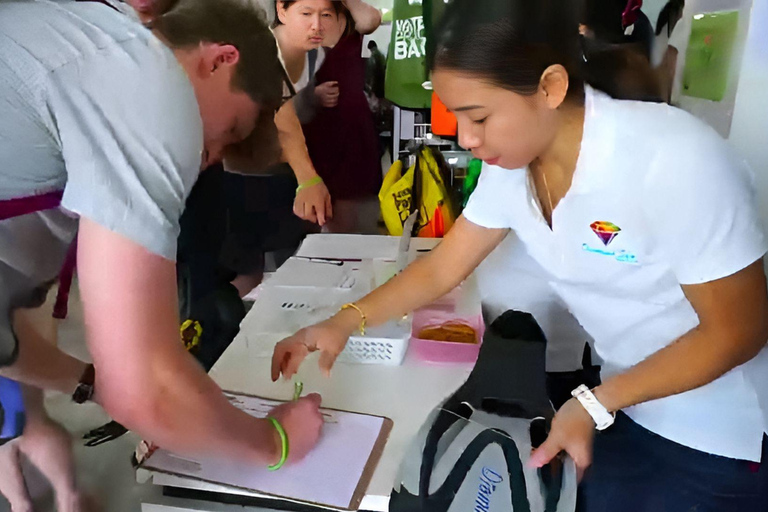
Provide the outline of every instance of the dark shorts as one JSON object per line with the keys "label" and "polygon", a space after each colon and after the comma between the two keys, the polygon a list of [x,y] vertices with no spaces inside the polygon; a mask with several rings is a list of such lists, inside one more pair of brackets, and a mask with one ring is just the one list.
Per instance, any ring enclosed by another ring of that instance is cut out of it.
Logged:
{"label": "dark shorts", "polygon": [[597,434],[595,438],[593,464],[588,471],[582,484],[579,512],[768,512],[768,436],[764,438],[762,465],[713,455],[684,446],[662,437],[640,426],[623,413],[619,413],[615,424],[605,431]]}
{"label": "dark shorts", "polygon": [[222,263],[228,268],[240,274],[253,274],[263,270],[265,253],[278,253],[284,255],[281,260],[294,253],[308,233],[313,232],[313,224],[302,220],[293,213],[293,207],[297,185],[297,181],[289,168],[286,164],[277,174],[266,176],[247,176],[229,173],[225,173],[224,183],[225,199],[228,209],[226,238],[222,255]]}

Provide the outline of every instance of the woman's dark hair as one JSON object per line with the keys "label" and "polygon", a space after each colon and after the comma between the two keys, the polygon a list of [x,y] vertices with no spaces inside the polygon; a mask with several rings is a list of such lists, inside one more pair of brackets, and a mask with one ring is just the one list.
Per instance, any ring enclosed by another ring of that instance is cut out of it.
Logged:
{"label": "woman's dark hair", "polygon": [[583,55],[579,31],[579,14],[575,0],[453,0],[435,29],[436,44],[434,53],[429,60],[431,69],[443,68],[463,72],[484,78],[492,84],[522,95],[532,95],[537,92],[542,74],[550,65],[561,64],[569,74],[569,99],[583,101]]}
{"label": "woman's dark hair", "polygon": [[346,26],[342,35],[342,39],[343,38],[352,34],[356,32],[356,24],[354,18],[346,7],[342,2],[338,2],[334,1],[334,4],[340,4],[340,9],[338,6],[336,9],[338,15],[344,14],[346,18]]}
{"label": "woman's dark hair", "polygon": [[617,45],[613,47],[590,53],[587,69],[587,82],[594,88],[602,91],[615,98],[658,103],[664,102],[664,96],[658,76],[645,56],[630,45]]}
{"label": "woman's dark hair", "polygon": [[[579,22],[583,19],[585,4],[577,0],[453,0],[448,6],[435,31],[436,44],[429,58],[430,69],[442,68],[462,72],[484,79],[494,85],[522,95],[533,95],[538,91],[541,76],[548,67],[558,64],[563,66],[569,75],[568,100],[581,103],[584,97],[584,84],[588,83],[616,98],[660,101],[649,64],[628,54],[631,50],[621,44],[585,57],[583,41],[579,31]],[[642,83],[636,86],[631,84],[630,77],[643,77]]]}
{"label": "woman's dark hair", "polygon": [[[272,26],[274,28],[282,24],[279,19],[278,12],[278,4],[281,3],[286,10],[299,0],[275,0],[274,19]],[[331,2],[334,8],[337,15],[341,13],[345,8],[340,0],[332,0]]]}

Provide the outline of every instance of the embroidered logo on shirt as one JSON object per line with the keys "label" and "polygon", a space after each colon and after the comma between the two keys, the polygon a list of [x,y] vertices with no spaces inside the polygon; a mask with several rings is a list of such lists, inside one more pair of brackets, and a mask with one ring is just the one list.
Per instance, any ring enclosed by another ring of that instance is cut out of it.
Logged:
{"label": "embroidered logo on shirt", "polygon": [[589,226],[603,243],[605,248],[595,248],[586,243],[582,244],[582,249],[589,253],[612,257],[617,261],[621,263],[638,264],[638,259],[636,255],[623,249],[619,250],[611,250],[607,248],[622,230],[616,225],[610,222],[602,221],[596,221]]}
{"label": "embroidered logo on shirt", "polygon": [[593,231],[601,240],[605,246],[609,245],[619,233],[622,230],[617,226],[611,222],[597,221],[589,225]]}
{"label": "embroidered logo on shirt", "polygon": [[625,250],[616,251],[599,248],[594,248],[585,243],[581,247],[582,249],[587,252],[615,258],[619,263],[639,264],[638,259],[636,255]]}

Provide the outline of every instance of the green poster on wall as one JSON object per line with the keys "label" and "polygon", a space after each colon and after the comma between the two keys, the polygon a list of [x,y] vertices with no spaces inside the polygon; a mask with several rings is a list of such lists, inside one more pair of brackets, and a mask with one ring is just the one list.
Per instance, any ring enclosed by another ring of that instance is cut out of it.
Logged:
{"label": "green poster on wall", "polygon": [[428,79],[426,61],[426,37],[424,22],[422,0],[394,0],[392,36],[388,57],[386,80],[386,98],[401,107],[411,109],[422,109],[431,107],[431,91],[424,89],[423,85]]}
{"label": "green poster on wall", "polygon": [[693,19],[691,33],[687,50],[682,87],[682,94],[687,96],[705,99],[718,102],[723,100],[728,86],[737,34],[739,18],[739,11],[731,11],[695,15]]}

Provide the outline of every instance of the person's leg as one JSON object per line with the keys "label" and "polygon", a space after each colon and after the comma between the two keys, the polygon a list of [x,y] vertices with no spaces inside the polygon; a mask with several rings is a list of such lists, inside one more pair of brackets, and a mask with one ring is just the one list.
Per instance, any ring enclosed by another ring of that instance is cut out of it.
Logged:
{"label": "person's leg", "polygon": [[33,505],[27,490],[26,484],[21,469],[21,465],[19,447],[19,440],[17,439],[0,447],[0,495],[4,496],[10,504],[11,512],[33,512]]}
{"label": "person's leg", "polygon": [[[41,389],[29,386],[22,386],[26,418],[23,434],[15,443],[18,451],[25,456],[49,481],[54,491],[59,512],[79,512],[84,510],[84,499],[76,487],[71,435],[48,416],[44,406],[44,395]],[[51,316],[51,304],[47,303],[40,308],[15,311],[13,317],[13,329],[19,343],[19,358],[36,355],[39,363],[45,363],[37,373],[46,376],[46,382],[59,383],[51,389],[69,394],[74,390],[85,366],[82,362],[67,355],[56,347],[57,341],[58,322]],[[28,360],[34,364],[34,357]],[[12,452],[8,457],[14,457]]]}
{"label": "person's leg", "polygon": [[377,196],[366,198],[358,200],[358,220],[356,228],[356,232],[360,234],[380,234],[379,222],[381,218],[381,210],[380,203]]}
{"label": "person's leg", "polygon": [[766,480],[765,473],[755,471],[756,466],[747,462],[712,455],[689,448],[661,437],[641,427],[620,412],[615,425],[595,436],[593,463],[582,484],[580,512],[611,512],[617,510],[624,512],[766,512],[766,496],[761,496],[761,479]]}
{"label": "person's leg", "polygon": [[43,392],[34,388],[24,387],[25,404],[27,416],[24,433],[19,440],[19,449],[29,460],[48,480],[54,490],[58,512],[80,512],[83,508],[83,499],[76,485],[71,436],[62,426],[52,420],[45,411]]}
{"label": "person's leg", "polygon": [[334,217],[328,222],[323,231],[329,233],[360,234],[379,234],[380,205],[377,197],[350,200],[338,200],[334,202]]}
{"label": "person's leg", "polygon": [[334,216],[323,228],[323,233],[346,234],[350,234],[355,233],[356,225],[356,205],[355,201],[347,200],[334,200],[333,207]]}
{"label": "person's leg", "polygon": [[49,418],[45,410],[43,392],[26,386],[22,386],[25,415],[25,423],[23,433],[20,437],[0,447],[0,494],[4,495],[10,503],[12,512],[33,511],[34,507],[28,492],[22,469],[22,455],[47,478],[55,494],[57,506],[56,510],[60,512],[80,512],[85,510],[86,503],[76,486],[70,435],[59,425]]}

